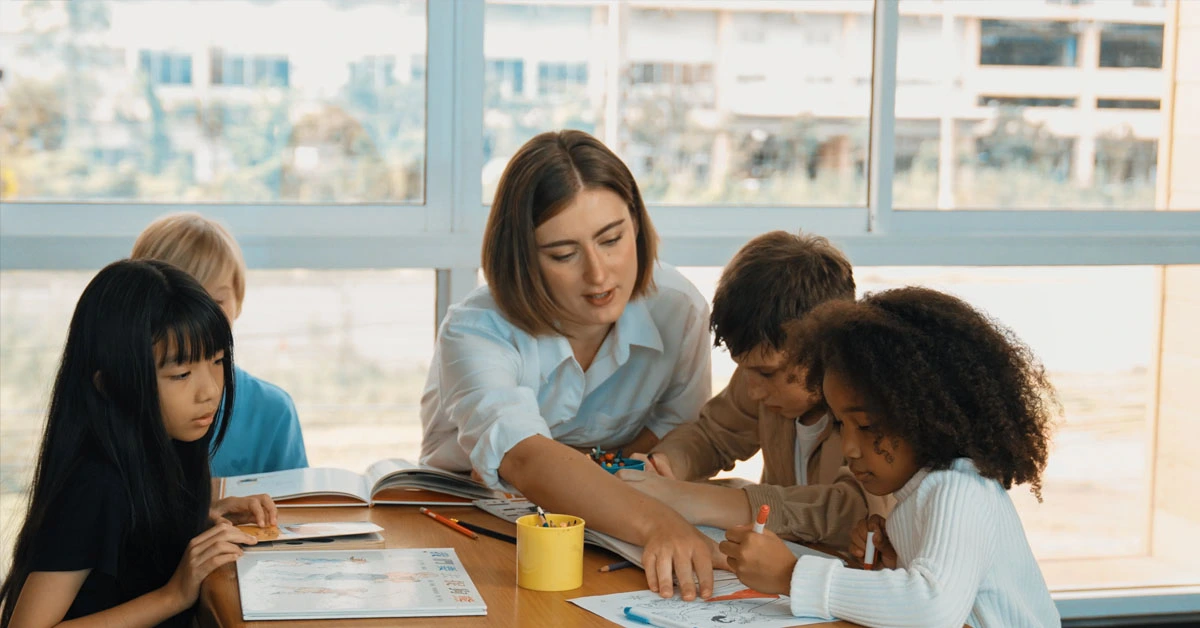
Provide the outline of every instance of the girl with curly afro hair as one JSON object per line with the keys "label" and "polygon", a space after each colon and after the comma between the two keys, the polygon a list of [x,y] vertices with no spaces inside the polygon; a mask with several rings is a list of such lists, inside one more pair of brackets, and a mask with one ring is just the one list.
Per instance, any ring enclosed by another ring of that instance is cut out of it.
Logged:
{"label": "girl with curly afro hair", "polygon": [[898,503],[887,521],[877,515],[854,526],[850,555],[862,563],[869,533],[877,553],[871,569],[853,569],[834,559],[791,556],[772,533],[754,534],[748,526],[734,527],[720,547],[743,583],[761,592],[790,594],[794,615],[845,619],[867,626],[972,626],[977,627],[1060,626],[1059,617],[1006,488],[1026,483],[1041,500],[1041,477],[1047,461],[1051,427],[1059,406],[1043,369],[1030,350],[1005,327],[955,297],[928,288],[908,287],[869,295],[856,302],[830,301],[788,328],[787,355],[810,388],[821,390],[841,430],[844,453],[849,469],[869,493],[894,495]]}

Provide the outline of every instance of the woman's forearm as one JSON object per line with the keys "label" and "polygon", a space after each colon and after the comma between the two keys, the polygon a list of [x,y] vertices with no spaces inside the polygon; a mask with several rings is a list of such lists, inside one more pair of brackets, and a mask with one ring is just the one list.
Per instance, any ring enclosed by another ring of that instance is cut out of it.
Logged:
{"label": "woman's forearm", "polygon": [[680,519],[678,515],[664,504],[629,487],[574,449],[541,436],[532,436],[522,441],[505,455],[499,470],[501,477],[514,486],[528,499],[548,510],[578,516],[584,519],[588,527],[643,546],[654,526],[665,520]]}

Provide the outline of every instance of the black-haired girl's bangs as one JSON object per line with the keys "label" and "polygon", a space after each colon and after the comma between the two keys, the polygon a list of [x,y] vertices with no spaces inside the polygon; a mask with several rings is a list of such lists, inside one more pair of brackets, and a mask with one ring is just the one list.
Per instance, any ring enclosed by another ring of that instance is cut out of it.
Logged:
{"label": "black-haired girl's bangs", "polygon": [[232,336],[228,320],[222,310],[214,302],[192,297],[183,292],[178,292],[166,303],[166,309],[160,319],[161,328],[152,330],[152,342],[156,347],[164,340],[163,353],[156,361],[160,367],[169,362],[180,364],[207,361],[223,351],[228,355],[232,350]]}

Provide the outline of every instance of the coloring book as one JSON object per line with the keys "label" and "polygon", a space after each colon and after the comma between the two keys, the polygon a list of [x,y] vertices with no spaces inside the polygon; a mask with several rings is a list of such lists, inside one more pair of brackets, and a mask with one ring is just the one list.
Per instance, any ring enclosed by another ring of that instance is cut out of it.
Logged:
{"label": "coloring book", "polygon": [[486,604],[452,548],[434,549],[404,549],[247,553],[237,560],[238,584],[244,620],[411,617],[486,615]]}

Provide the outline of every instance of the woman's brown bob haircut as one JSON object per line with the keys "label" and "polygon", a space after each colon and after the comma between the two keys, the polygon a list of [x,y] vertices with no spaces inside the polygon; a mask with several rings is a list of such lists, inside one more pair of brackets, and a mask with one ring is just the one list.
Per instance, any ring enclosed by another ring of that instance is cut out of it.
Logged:
{"label": "woman's brown bob haircut", "polygon": [[541,274],[534,232],[536,228],[552,218],[572,202],[580,191],[603,189],[613,192],[625,202],[637,232],[638,277],[631,294],[633,300],[654,290],[653,270],[656,259],[657,237],[634,178],[623,162],[596,138],[577,130],[540,133],[522,146],[509,162],[500,179],[484,234],[482,252],[482,267],[493,297],[501,311],[510,322],[532,335],[559,333],[560,310],[548,292]]}

